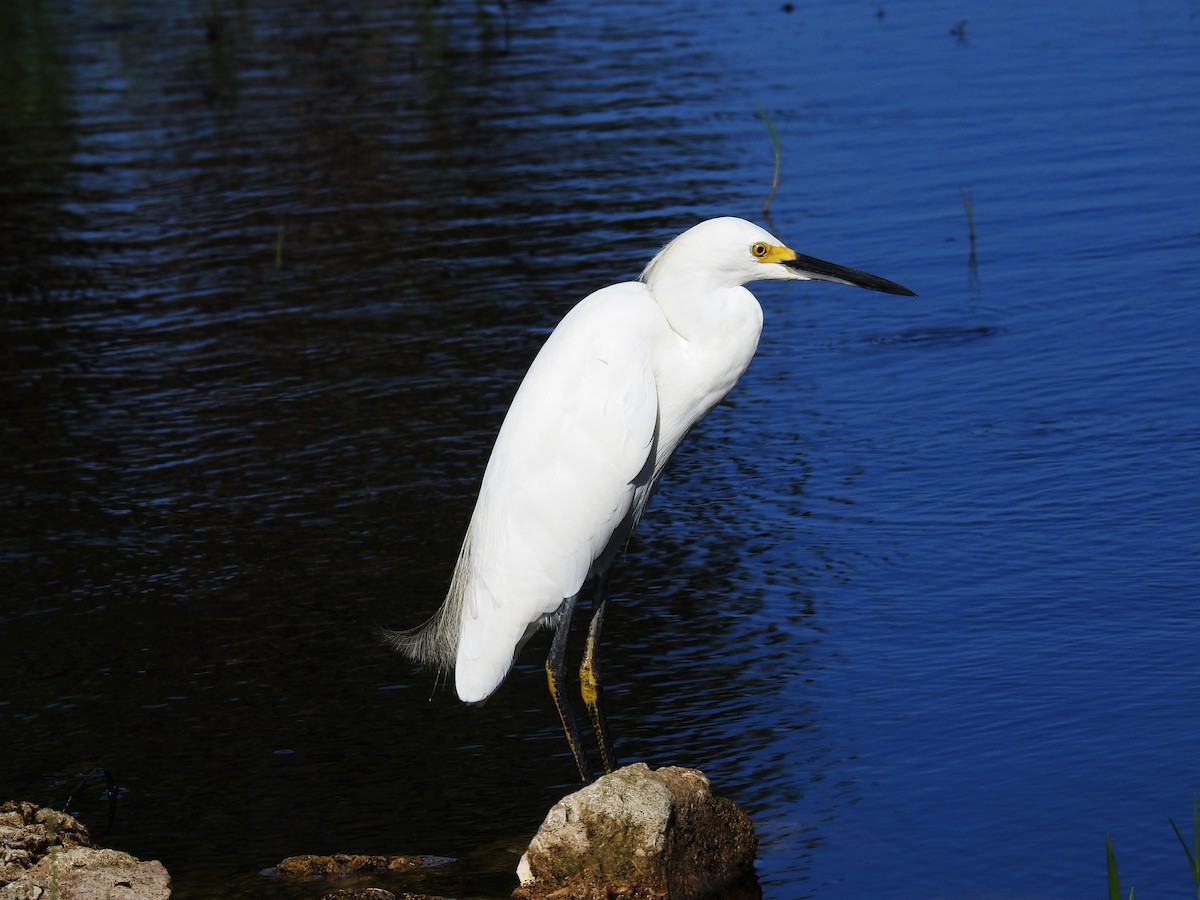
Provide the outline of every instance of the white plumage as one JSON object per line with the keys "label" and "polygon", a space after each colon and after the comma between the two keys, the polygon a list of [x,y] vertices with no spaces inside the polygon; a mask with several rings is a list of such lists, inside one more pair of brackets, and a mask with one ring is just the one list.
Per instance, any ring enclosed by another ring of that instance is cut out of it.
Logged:
{"label": "white plumage", "polygon": [[[389,635],[395,646],[417,661],[454,669],[457,695],[468,703],[482,701],[501,684],[522,644],[537,627],[556,623],[565,630],[564,599],[575,597],[591,574],[601,580],[640,517],[658,476],[686,433],[724,397],[742,375],[756,350],[763,322],[760,305],[743,284],[764,279],[829,280],[899,294],[912,294],[893,282],[793,253],[760,227],[733,217],[702,222],[673,240],[648,264],[639,281],[608,286],[586,297],[561,320],[531,365],[499,430],[444,606],[424,627]],[[583,776],[586,769],[551,673],[551,685]]]}

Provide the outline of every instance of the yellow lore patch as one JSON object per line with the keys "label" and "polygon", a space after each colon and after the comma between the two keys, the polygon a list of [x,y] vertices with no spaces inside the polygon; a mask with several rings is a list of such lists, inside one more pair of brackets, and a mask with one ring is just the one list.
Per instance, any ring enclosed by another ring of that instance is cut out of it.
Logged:
{"label": "yellow lore patch", "polygon": [[778,263],[795,260],[798,256],[794,251],[784,246],[769,244],[765,242],[756,242],[750,246],[750,251],[757,261],[765,264]]}

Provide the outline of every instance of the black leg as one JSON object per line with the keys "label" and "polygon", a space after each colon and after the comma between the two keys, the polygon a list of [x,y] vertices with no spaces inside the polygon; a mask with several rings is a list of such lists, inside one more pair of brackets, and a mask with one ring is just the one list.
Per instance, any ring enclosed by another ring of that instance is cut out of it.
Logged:
{"label": "black leg", "polygon": [[581,778],[584,783],[590,781],[590,767],[581,741],[580,734],[573,712],[562,690],[565,680],[565,653],[570,622],[573,610],[577,600],[577,594],[565,599],[559,613],[559,617],[546,664],[546,670],[550,692],[561,719],[565,734]]}
{"label": "black leg", "polygon": [[616,769],[617,765],[612,748],[602,704],[602,689],[597,652],[607,596],[607,576],[601,576],[597,578],[595,608],[590,625],[583,659],[580,670],[581,693],[590,715],[605,772],[610,773]]}

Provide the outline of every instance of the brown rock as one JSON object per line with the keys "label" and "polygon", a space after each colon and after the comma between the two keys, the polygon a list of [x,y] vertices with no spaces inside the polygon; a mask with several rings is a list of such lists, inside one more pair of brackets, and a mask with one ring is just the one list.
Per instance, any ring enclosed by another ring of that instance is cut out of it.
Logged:
{"label": "brown rock", "polygon": [[440,857],[401,855],[371,855],[349,854],[319,855],[310,854],[286,858],[275,867],[275,873],[283,879],[295,881],[310,881],[339,878],[355,875],[361,875],[408,871],[440,864],[449,861]]}
{"label": "brown rock", "polygon": [[368,887],[369,888],[346,888],[333,891],[324,895],[320,900],[447,900],[447,898],[407,893],[395,894],[385,889]]}
{"label": "brown rock", "polygon": [[564,798],[551,809],[517,869],[521,884],[513,896],[522,900],[561,898],[573,900],[636,898],[643,900],[696,900],[718,892],[728,897],[736,884],[750,896],[758,896],[752,868],[757,842],[748,816],[730,800],[712,795],[708,779],[699,771],[672,766],[651,771],[644,763],[625,767]]}

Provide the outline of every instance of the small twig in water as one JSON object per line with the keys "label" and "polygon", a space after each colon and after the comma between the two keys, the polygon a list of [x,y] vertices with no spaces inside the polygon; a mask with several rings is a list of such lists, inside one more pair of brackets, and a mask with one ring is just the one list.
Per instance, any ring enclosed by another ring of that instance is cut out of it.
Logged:
{"label": "small twig in water", "polygon": [[757,104],[758,112],[766,127],[772,148],[774,162],[773,177],[770,189],[762,207],[761,211],[764,216],[769,216],[769,207],[779,183],[781,160],[781,144],[779,135],[765,109],[761,104]]}
{"label": "small twig in water", "polygon": [[974,225],[974,212],[973,199],[969,189],[960,186],[960,197],[967,220],[968,228],[969,247],[968,266],[972,284],[978,280],[978,265],[976,253],[976,235]]}
{"label": "small twig in water", "polygon": [[967,218],[969,242],[972,255],[974,255],[976,239],[974,224],[974,220],[973,199],[969,189],[960,186],[960,198]]}

